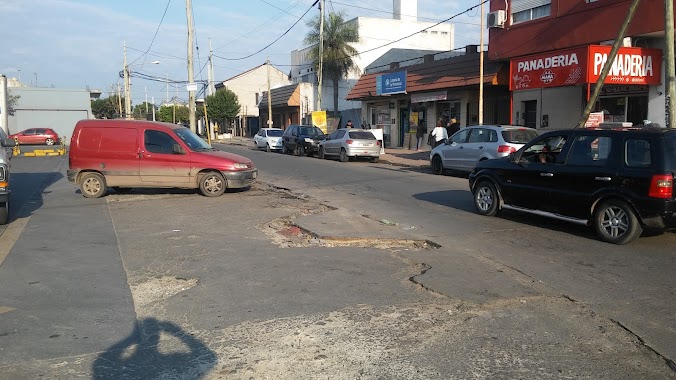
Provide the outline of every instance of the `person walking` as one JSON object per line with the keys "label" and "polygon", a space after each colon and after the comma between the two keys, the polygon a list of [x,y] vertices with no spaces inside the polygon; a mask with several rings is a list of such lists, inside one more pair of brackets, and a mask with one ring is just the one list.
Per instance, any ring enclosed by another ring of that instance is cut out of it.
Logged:
{"label": "person walking", "polygon": [[425,126],[419,124],[416,129],[417,147],[417,151],[422,151],[423,142],[424,140],[424,135],[425,135],[427,131]]}
{"label": "person walking", "polygon": [[453,118],[452,117],[446,127],[448,136],[450,137],[454,134],[459,131],[460,127],[460,123],[458,123],[457,119]]}
{"label": "person walking", "polygon": [[444,142],[448,137],[448,133],[446,129],[443,125],[443,118],[439,118],[437,122],[436,126],[431,133],[431,134],[434,138],[434,146],[432,147],[435,147],[439,145]]}

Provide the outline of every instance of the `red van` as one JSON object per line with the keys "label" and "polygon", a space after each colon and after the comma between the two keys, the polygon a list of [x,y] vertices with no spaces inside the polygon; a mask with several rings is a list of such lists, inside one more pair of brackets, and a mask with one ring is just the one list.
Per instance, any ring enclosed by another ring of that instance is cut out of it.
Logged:
{"label": "red van", "polygon": [[251,160],[245,157],[217,150],[213,148],[189,129],[179,125],[157,122],[126,120],[82,120],[77,123],[71,138],[69,154],[69,169],[67,173],[69,181],[79,185],[82,193],[85,197],[92,198],[103,196],[109,187],[121,193],[135,187],[158,188],[180,188],[199,189],[206,196],[220,196],[228,188],[244,188],[253,184],[257,176],[257,170]]}

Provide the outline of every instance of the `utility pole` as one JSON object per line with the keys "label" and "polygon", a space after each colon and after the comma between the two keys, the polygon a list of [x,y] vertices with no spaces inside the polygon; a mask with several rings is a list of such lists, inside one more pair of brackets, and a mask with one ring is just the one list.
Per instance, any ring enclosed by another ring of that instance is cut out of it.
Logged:
{"label": "utility pole", "polygon": [[123,63],[124,75],[124,87],[125,109],[125,118],[130,120],[131,116],[131,106],[129,72],[127,63],[126,44],[126,40],[124,43],[124,59]]}
{"label": "utility pole", "polygon": [[144,86],[145,92],[145,100],[146,116],[149,111],[148,106],[148,101],[147,86]]}
{"label": "utility pole", "polygon": [[318,82],[318,92],[317,111],[321,110],[323,78],[323,58],[324,30],[324,0],[320,0],[320,29],[319,34],[320,38],[319,45],[319,59]]}
{"label": "utility pole", "polygon": [[166,102],[168,105],[169,101],[169,73],[167,73],[166,88]]}
{"label": "utility pole", "polygon": [[665,127],[673,129],[676,122],[676,110],[671,102],[676,98],[676,77],[674,43],[674,13],[672,0],[665,0],[665,61],[666,65],[665,70],[665,94]]}
{"label": "utility pole", "polygon": [[4,74],[0,74],[0,123],[2,128],[7,135],[9,135],[8,126],[8,118],[9,114],[8,109],[8,93],[7,78]]}
{"label": "utility pole", "polygon": [[599,77],[596,82],[594,90],[585,108],[576,128],[583,128],[600,93],[606,78],[614,62],[621,44],[626,35],[626,32],[640,2],[640,0],[633,0],[629,8],[628,12],[617,36]]}
{"label": "utility pole", "polygon": [[193,63],[193,45],[194,39],[192,17],[192,9],[191,0],[186,0],[186,9],[188,29],[188,45],[187,49],[188,65],[187,63],[188,70],[189,102],[189,122],[191,131],[196,132],[196,120],[195,113],[196,111],[194,74]]}
{"label": "utility pole", "polygon": [[268,128],[272,128],[273,124],[272,117],[272,107],[271,102],[272,102],[271,98],[270,87],[270,64],[269,57],[267,57],[266,66],[267,64],[267,86],[268,108]]}
{"label": "utility pole", "polygon": [[156,114],[155,105],[154,96],[150,99],[152,99],[152,105],[153,103],[152,112],[152,120],[155,121],[156,121]]}
{"label": "utility pole", "polygon": [[209,42],[210,52],[209,56],[208,73],[209,84],[208,85],[208,95],[214,95],[215,93],[215,77],[213,65],[213,51],[211,42],[211,38],[209,38]]}
{"label": "utility pole", "polygon": [[120,86],[118,82],[117,87],[118,107],[119,115],[121,118],[122,114],[122,103],[121,101]]}
{"label": "utility pole", "polygon": [[483,125],[483,117],[484,83],[484,3],[482,0],[480,8],[480,71],[479,78],[480,76],[479,87],[479,93],[478,116],[478,121],[479,125]]}

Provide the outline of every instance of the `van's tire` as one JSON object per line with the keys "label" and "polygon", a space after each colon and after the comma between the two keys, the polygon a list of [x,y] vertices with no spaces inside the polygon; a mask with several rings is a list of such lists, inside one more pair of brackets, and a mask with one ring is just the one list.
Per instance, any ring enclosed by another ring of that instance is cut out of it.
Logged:
{"label": "van's tire", "polygon": [[104,178],[101,174],[94,172],[89,172],[82,175],[80,182],[80,186],[81,192],[84,197],[91,198],[98,198],[104,195],[107,191],[107,186]]}
{"label": "van's tire", "polygon": [[339,159],[342,162],[348,162],[350,158],[349,157],[347,154],[345,149],[343,148],[342,147],[340,152]]}
{"label": "van's tire", "polygon": [[49,146],[50,146],[54,145],[55,141],[51,138],[47,138],[45,141],[45,144]]}
{"label": "van's tire", "polygon": [[444,170],[442,161],[440,157],[441,156],[435,155],[432,160],[431,167],[433,174],[439,175],[443,174]]}
{"label": "van's tire", "polygon": [[324,159],[326,158],[325,154],[324,147],[320,147],[319,149],[318,156],[320,159]]}
{"label": "van's tire", "polygon": [[9,202],[6,202],[4,205],[0,206],[0,225],[6,225],[9,221]]}
{"label": "van's tire", "polygon": [[226,184],[225,180],[221,174],[217,172],[208,172],[203,175],[200,179],[199,186],[201,192],[204,196],[211,197],[215,197],[219,196],[223,194],[226,188]]}
{"label": "van's tire", "polygon": [[474,186],[473,193],[474,202],[477,212],[482,215],[489,216],[495,216],[499,210],[500,200],[500,196],[494,184],[491,181],[483,180]]}
{"label": "van's tire", "polygon": [[133,188],[125,187],[112,187],[112,189],[116,192],[120,194],[125,194],[129,193],[132,189]]}
{"label": "van's tire", "polygon": [[602,203],[595,211],[594,215],[593,224],[600,239],[607,242],[620,245],[626,244],[638,238],[642,234],[643,229],[636,215],[631,207],[624,201],[613,199]]}

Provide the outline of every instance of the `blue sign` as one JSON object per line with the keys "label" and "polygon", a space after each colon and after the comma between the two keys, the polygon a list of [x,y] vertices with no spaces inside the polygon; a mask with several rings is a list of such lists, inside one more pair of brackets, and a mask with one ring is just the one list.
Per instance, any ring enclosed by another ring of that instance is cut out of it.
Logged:
{"label": "blue sign", "polygon": [[406,93],[406,71],[399,71],[401,72],[390,73],[376,76],[376,95],[385,95],[402,93]]}

